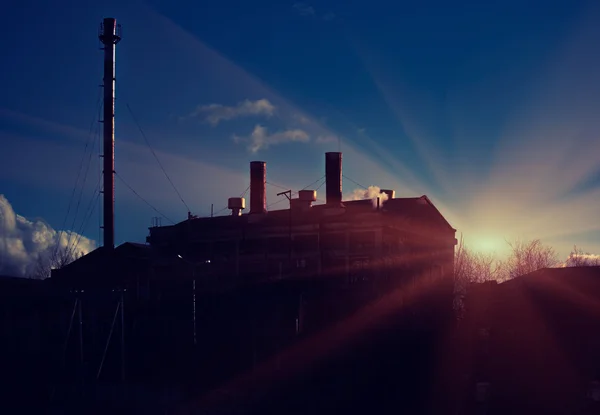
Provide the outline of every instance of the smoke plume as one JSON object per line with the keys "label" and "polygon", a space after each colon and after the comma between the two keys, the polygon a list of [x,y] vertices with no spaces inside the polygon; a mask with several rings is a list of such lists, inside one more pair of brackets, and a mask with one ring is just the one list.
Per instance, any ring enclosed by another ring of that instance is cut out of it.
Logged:
{"label": "smoke plume", "polygon": [[377,206],[377,198],[379,198],[380,205],[389,199],[387,193],[381,193],[381,188],[377,186],[370,186],[366,189],[356,189],[349,194],[344,200],[371,200],[374,208]]}
{"label": "smoke plume", "polygon": [[96,242],[71,231],[58,232],[41,219],[30,220],[15,213],[11,205],[4,195],[0,194],[0,275],[4,275],[20,277],[43,278],[49,276],[49,270],[87,253],[96,248]]}

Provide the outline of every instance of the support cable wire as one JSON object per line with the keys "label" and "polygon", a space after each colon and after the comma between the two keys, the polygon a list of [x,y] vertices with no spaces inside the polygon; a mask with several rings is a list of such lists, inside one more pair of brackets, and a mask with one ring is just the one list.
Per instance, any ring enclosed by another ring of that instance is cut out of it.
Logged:
{"label": "support cable wire", "polygon": [[241,197],[245,197],[245,196],[248,192],[250,189],[250,184],[246,189],[240,196]]}
{"label": "support cable wire", "polygon": [[[218,214],[228,209],[228,206],[226,206],[213,213],[213,217],[218,216]],[[250,189],[250,184],[245,190],[243,193],[241,193],[240,197],[245,197],[245,196],[248,192]]]}
{"label": "support cable wire", "polygon": [[[317,183],[325,178],[325,176],[322,176],[322,177],[313,182],[306,186],[302,189],[300,190],[305,190],[310,187]],[[267,206],[267,210],[268,209],[273,206],[288,200],[286,197],[285,199],[281,199],[268,205]],[[289,189],[282,186],[274,184],[275,183],[266,182],[267,184],[283,189]],[[296,196],[299,192],[300,191],[296,191],[291,193],[290,197]],[[325,182],[324,180],[319,186],[314,190],[318,190],[321,186],[322,187]]]}
{"label": "support cable wire", "polygon": [[69,247],[69,255],[74,255],[75,251],[79,244],[83,235],[83,233],[87,227],[88,224],[91,219],[97,205],[101,192],[101,177],[99,177],[98,181],[91,199],[87,207],[80,227],[77,232],[77,235],[73,241],[73,245]]}
{"label": "support cable wire", "polygon": [[[99,170],[98,171],[98,180],[82,219],[82,222],[77,232],[72,246],[68,245],[68,254],[67,258],[71,258],[74,254],[81,240],[82,235],[86,228],[92,216],[101,193],[102,193],[102,173],[100,163],[98,163]],[[98,126],[96,133],[97,142],[101,145],[99,124],[98,122]],[[99,120],[102,105],[99,107],[98,118]],[[90,151],[90,159],[87,163],[91,162],[92,151]],[[98,149],[98,155],[100,155],[100,146]],[[89,170],[89,163],[88,168]]]}
{"label": "support cable wire", "polygon": [[121,299],[117,304],[111,326],[104,349],[99,367],[96,378],[97,381],[100,377],[103,366],[105,360],[112,336],[121,305]]}
{"label": "support cable wire", "polygon": [[316,191],[318,191],[326,182],[327,181],[323,181],[315,190]]}
{"label": "support cable wire", "polygon": [[[68,343],[71,333],[73,326],[74,319],[76,312],[78,308],[79,299],[76,297],[74,304],[70,319],[68,328],[64,343],[63,348],[61,363],[61,368],[63,370],[66,363],[66,358]],[[52,390],[50,398],[51,402],[53,399],[57,388],[58,378]]]}
{"label": "support cable wire", "polygon": [[350,181],[356,185],[366,190],[368,190],[368,188],[364,186],[359,183],[358,183],[352,179],[344,175],[342,177]]}
{"label": "support cable wire", "polygon": [[[318,179],[304,187],[300,190],[305,190],[319,182],[325,178],[325,176],[323,176]],[[290,188],[284,186],[267,181],[266,180],[266,184],[268,184],[281,189],[283,190],[287,190]],[[297,193],[299,192],[295,192],[293,193]]]}
{"label": "support cable wire", "polygon": [[[313,182],[301,189],[301,190],[305,190],[319,182],[325,178],[325,175],[323,175],[323,176]],[[317,190],[324,184],[321,184],[316,190]]]}
{"label": "support cable wire", "polygon": [[[90,135],[88,142],[86,146],[86,152],[87,150],[87,146],[91,143],[90,149],[89,153],[86,167],[78,197],[74,216],[70,230],[72,231],[69,234],[69,238],[67,242],[67,249],[70,245],[71,241],[71,237],[75,238],[73,235],[73,231],[75,227],[76,222],[83,195],[84,189],[90,169],[92,157],[94,153],[93,150],[93,145],[92,136]],[[92,195],[93,200],[94,195]]]}
{"label": "support cable wire", "polygon": [[191,210],[184,200],[180,193],[167,173],[162,164],[157,156],[141,126],[138,121],[133,112],[128,102],[126,105],[133,119],[139,130],[147,145],[167,179],[175,191],[179,198],[186,208],[189,213]]}
{"label": "support cable wire", "polygon": [[216,216],[220,213],[228,209],[228,207],[226,206],[214,213],[214,216]]}
{"label": "support cable wire", "polygon": [[[304,187],[300,190],[305,190],[310,187],[319,182],[325,178],[325,176],[323,176],[318,179]],[[288,188],[271,182],[266,181],[265,183],[283,190],[288,190]],[[288,199],[282,199],[268,205],[267,204],[267,209],[271,207]],[[213,214],[216,216],[227,209],[227,207],[224,207]],[[249,185],[241,195],[241,197],[245,197],[245,196],[250,189]],[[298,191],[292,192],[292,196],[294,196],[300,192]],[[315,190],[317,190],[326,182],[324,182]]]}
{"label": "support cable wire", "polygon": [[140,195],[117,173],[115,171],[115,176],[133,193],[157,213],[166,219],[173,224],[175,224],[175,222],[161,212],[156,208],[149,202]]}
{"label": "support cable wire", "polygon": [[268,205],[267,206],[267,210],[271,207],[276,205],[285,201],[287,201],[289,202],[292,197],[298,194],[299,192],[298,191],[294,192],[291,192],[289,198],[290,196],[290,200],[286,197],[270,204]]}
{"label": "support cable wire", "polygon": [[97,120],[97,116],[98,108],[101,104],[101,95],[99,88],[95,106],[95,113],[92,121],[90,127],[90,131],[88,139],[86,142],[78,170],[77,176],[71,194],[66,213],[64,217],[62,225],[59,230],[55,247],[53,253],[54,258],[57,254],[60,244],[61,237],[71,211],[72,204],[76,194],[77,188],[83,167],[83,165],[89,144],[89,139],[93,136],[92,132],[94,124]]}

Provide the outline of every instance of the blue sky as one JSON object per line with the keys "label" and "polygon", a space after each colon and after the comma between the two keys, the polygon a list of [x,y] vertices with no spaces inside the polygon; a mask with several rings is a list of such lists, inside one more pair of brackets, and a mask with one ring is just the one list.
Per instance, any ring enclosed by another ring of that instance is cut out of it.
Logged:
{"label": "blue sky", "polygon": [[[117,47],[116,170],[137,193],[174,221],[184,220],[187,211],[167,181],[145,143],[126,105],[131,109],[193,214],[208,215],[212,203],[217,211],[226,205],[227,197],[240,195],[248,185],[248,162],[255,159],[267,161],[268,181],[297,190],[324,176],[324,151],[344,151],[344,175],[361,184],[395,189],[398,197],[428,195],[471,245],[496,246],[505,238],[540,238],[554,245],[564,257],[574,243],[600,253],[600,229],[597,206],[600,201],[598,118],[600,111],[600,29],[596,23],[600,9],[590,1],[472,1],[356,2],[328,1],[116,2],[62,1],[49,2],[15,1],[4,7],[5,30],[15,35],[2,37],[4,90],[0,97],[0,189],[17,213],[28,218],[42,218],[55,229],[72,228],[97,241],[99,237],[97,209],[89,221],[72,216],[63,222],[82,156],[91,163],[82,198],[81,211],[88,205],[98,180],[98,153],[83,153],[90,131],[95,141],[100,127],[94,122],[102,76],[102,52],[98,50],[97,29],[103,17],[113,16],[123,25],[123,40]],[[117,180],[116,241],[144,241],[151,218],[158,214]],[[277,202],[278,187],[269,187],[269,203]],[[345,179],[344,189],[350,193],[357,185]]]}

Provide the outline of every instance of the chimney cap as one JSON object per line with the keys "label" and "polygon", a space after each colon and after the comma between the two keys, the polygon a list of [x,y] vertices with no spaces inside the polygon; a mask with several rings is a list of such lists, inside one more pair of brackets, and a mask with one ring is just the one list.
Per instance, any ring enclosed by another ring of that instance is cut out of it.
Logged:
{"label": "chimney cap", "polygon": [[395,197],[395,190],[389,189],[381,189],[380,191],[380,195],[382,193],[387,194],[389,199],[394,199]]}
{"label": "chimney cap", "polygon": [[318,191],[314,190],[303,189],[298,192],[298,198],[301,200],[311,202],[315,202],[317,199],[317,192]]}
{"label": "chimney cap", "polygon": [[232,197],[228,199],[228,209],[238,209],[242,210],[245,209],[245,198],[241,197]]}

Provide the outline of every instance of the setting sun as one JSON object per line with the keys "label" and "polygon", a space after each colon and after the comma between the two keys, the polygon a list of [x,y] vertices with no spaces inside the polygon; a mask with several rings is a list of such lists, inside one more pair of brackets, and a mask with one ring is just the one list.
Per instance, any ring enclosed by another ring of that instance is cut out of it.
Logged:
{"label": "setting sun", "polygon": [[492,233],[479,234],[475,233],[469,237],[466,241],[467,245],[472,251],[477,252],[487,253],[502,254],[507,251],[508,245],[506,241],[501,237],[496,234]]}

